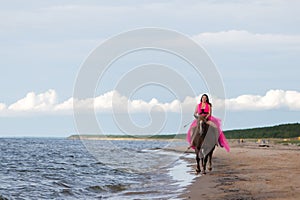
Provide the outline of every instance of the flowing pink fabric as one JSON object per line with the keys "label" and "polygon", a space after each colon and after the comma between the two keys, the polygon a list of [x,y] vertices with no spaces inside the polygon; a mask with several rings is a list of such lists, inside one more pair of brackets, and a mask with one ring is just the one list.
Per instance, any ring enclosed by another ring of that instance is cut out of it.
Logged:
{"label": "flowing pink fabric", "polygon": [[[191,137],[191,130],[192,128],[197,126],[197,119],[195,119],[191,124],[188,130],[186,137],[187,142],[191,145],[192,144]],[[193,149],[195,149],[195,147],[193,146],[190,147]]]}
{"label": "flowing pink fabric", "polygon": [[230,151],[230,147],[223,132],[221,128],[221,119],[217,118],[213,116],[212,115],[210,120],[215,124],[216,124],[219,132],[219,136],[218,141],[220,146],[226,149],[227,153],[228,152]]}
{"label": "flowing pink fabric", "polygon": [[[227,153],[228,152],[230,151],[230,147],[223,132],[221,128],[221,119],[217,118],[213,116],[210,116],[208,120],[212,121],[217,127],[219,132],[219,136],[218,141],[220,146],[226,149]],[[197,126],[197,119],[195,119],[191,124],[188,130],[186,138],[187,142],[191,145],[192,144],[191,137],[192,135],[191,130],[192,128]],[[201,106],[201,102],[198,106],[198,113],[200,113]],[[205,111],[206,112],[208,106],[206,104]],[[192,145],[191,148],[195,149],[194,145],[193,147]]]}

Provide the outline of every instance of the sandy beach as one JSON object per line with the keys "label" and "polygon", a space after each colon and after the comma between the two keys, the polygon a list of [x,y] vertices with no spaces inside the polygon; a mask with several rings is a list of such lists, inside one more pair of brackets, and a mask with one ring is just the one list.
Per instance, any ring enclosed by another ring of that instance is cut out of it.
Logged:
{"label": "sandy beach", "polygon": [[[212,199],[215,200],[221,199],[234,200],[261,200],[265,199],[288,200],[292,200],[300,199],[300,147],[293,145],[287,145],[272,144],[268,147],[260,147],[253,142],[247,142],[240,144],[231,142],[231,151],[229,154],[223,149],[219,147],[215,149],[213,160],[213,170],[205,175],[200,176],[196,176],[192,185],[187,188],[181,198],[186,199],[199,200],[203,199],[208,200]],[[194,159],[190,159],[191,174],[196,166]]]}

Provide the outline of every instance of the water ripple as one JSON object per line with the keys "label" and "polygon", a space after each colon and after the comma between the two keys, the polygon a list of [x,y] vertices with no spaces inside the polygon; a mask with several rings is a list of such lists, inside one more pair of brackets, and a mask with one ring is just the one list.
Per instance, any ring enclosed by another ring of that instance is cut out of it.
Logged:
{"label": "water ripple", "polygon": [[[121,151],[110,149],[101,141],[94,141],[92,142],[102,159],[97,161],[86,149],[81,141],[73,140],[46,138],[0,138],[0,155],[1,159],[0,166],[0,200],[13,199],[140,199],[149,199],[150,197],[154,199],[170,199],[177,195],[178,186],[171,183],[175,182],[167,171],[169,169],[163,163],[169,162],[173,155],[160,155],[155,151],[165,144],[154,142],[114,141],[116,146],[123,147],[126,151]],[[115,161],[111,158],[118,158]],[[151,149],[148,151],[143,151],[146,149]],[[141,168],[144,172],[139,172]]]}

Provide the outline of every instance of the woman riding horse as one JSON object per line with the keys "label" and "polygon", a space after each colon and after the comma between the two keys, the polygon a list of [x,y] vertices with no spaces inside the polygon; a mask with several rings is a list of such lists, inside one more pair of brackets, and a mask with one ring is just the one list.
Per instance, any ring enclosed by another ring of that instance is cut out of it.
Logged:
{"label": "woman riding horse", "polygon": [[[207,156],[209,156],[210,166],[211,164],[211,159],[212,153],[216,145],[219,143],[220,146],[225,148],[229,152],[230,148],[221,128],[221,120],[213,116],[212,115],[212,106],[207,95],[203,94],[201,98],[201,102],[197,105],[194,114],[195,119],[192,123],[188,131],[187,136],[187,140],[192,148],[195,149],[196,154],[197,166],[197,172],[200,172],[199,163],[201,157],[201,161],[204,171],[206,164],[207,160]],[[211,169],[211,165],[209,168]],[[204,163],[203,161],[204,158]]]}

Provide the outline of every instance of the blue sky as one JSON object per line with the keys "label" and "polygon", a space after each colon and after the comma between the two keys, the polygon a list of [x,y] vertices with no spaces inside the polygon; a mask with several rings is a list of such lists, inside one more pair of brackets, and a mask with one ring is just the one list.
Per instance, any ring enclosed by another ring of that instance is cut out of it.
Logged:
{"label": "blue sky", "polygon": [[[225,91],[226,115],[222,117],[224,130],[262,126],[299,121],[300,99],[300,66],[300,32],[299,28],[300,16],[298,10],[300,2],[289,0],[261,0],[247,1],[243,0],[215,1],[211,0],[199,1],[123,1],[119,2],[101,1],[5,1],[1,3],[0,14],[1,55],[0,64],[1,68],[0,79],[0,136],[66,136],[76,132],[76,125],[73,118],[72,99],[76,78],[83,63],[90,53],[104,41],[122,32],[144,27],[155,27],[176,31],[187,36],[203,47],[215,64],[222,78]],[[105,133],[113,133],[121,131],[111,113],[111,96],[115,95],[135,109],[131,117],[135,124],[144,127],[157,119],[164,120],[165,125],[161,132],[185,132],[183,125],[192,120],[193,104],[201,94],[208,91],[203,78],[195,76],[191,68],[178,58],[162,52],[152,51],[144,51],[129,55],[119,60],[108,70],[95,91],[95,104],[98,119]],[[171,91],[157,84],[143,86],[129,96],[125,96],[114,88],[119,79],[133,67],[149,63],[159,63],[171,66],[189,80],[196,93],[196,96],[178,99]],[[152,122],[148,112],[156,104],[166,110],[153,114]],[[212,93],[212,102],[215,107],[214,113],[218,116],[218,99],[214,99]],[[176,111],[178,104],[186,108],[182,114]]]}

